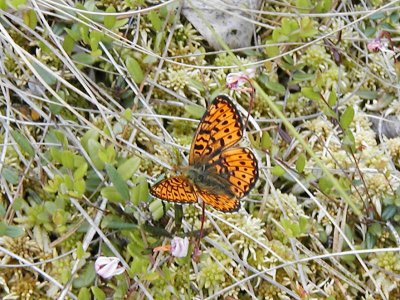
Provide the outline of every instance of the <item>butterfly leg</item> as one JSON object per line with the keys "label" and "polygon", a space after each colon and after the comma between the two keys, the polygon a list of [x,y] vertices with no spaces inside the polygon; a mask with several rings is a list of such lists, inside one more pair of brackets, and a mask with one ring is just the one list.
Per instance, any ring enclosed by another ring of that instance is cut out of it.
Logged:
{"label": "butterfly leg", "polygon": [[192,258],[196,261],[198,260],[201,253],[200,250],[200,242],[203,235],[203,230],[205,219],[205,203],[206,202],[202,201],[202,207],[201,224],[198,239],[197,239],[195,248],[193,253]]}

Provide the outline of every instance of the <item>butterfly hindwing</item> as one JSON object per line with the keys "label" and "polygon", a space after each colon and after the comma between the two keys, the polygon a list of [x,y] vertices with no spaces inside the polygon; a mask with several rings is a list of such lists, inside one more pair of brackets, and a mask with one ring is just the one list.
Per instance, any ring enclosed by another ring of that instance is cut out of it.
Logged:
{"label": "butterfly hindwing", "polygon": [[240,208],[240,204],[239,200],[233,197],[229,196],[225,194],[215,194],[210,191],[206,190],[197,190],[197,192],[201,198],[204,203],[222,212],[232,212],[236,211]]}
{"label": "butterfly hindwing", "polygon": [[204,162],[208,158],[219,154],[222,150],[230,147],[238,142],[242,138],[243,128],[241,117],[236,107],[228,96],[220,95],[215,98],[202,118],[198,127],[190,149],[189,160],[189,165],[191,165]]}
{"label": "butterfly hindwing", "polygon": [[241,198],[248,194],[249,192],[254,186],[258,178],[258,165],[256,157],[250,149],[241,147],[236,147],[234,148],[225,149],[219,156],[212,159],[210,165],[215,168],[217,173],[222,177],[226,179],[229,185],[230,190],[237,198]]}
{"label": "butterfly hindwing", "polygon": [[162,180],[151,187],[150,191],[152,195],[160,199],[165,200],[172,202],[185,203],[197,203],[197,196],[195,191],[192,185],[185,176],[181,175],[179,176],[175,176],[168,178]]}

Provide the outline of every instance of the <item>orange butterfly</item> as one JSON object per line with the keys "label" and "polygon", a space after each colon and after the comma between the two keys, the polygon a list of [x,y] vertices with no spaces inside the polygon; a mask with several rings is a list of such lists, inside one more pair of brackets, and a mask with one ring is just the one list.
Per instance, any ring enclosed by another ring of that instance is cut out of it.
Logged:
{"label": "orange butterfly", "polygon": [[253,152],[247,148],[235,146],[241,139],[243,135],[243,124],[240,114],[230,98],[225,95],[220,95],[215,98],[202,118],[198,127],[191,146],[189,157],[189,165],[182,170],[182,174],[164,179],[152,186],[150,191],[152,195],[163,200],[180,203],[197,203],[199,198],[205,203],[222,212],[230,212],[237,211],[240,207],[240,199],[249,193],[254,186],[258,178],[258,164]]}

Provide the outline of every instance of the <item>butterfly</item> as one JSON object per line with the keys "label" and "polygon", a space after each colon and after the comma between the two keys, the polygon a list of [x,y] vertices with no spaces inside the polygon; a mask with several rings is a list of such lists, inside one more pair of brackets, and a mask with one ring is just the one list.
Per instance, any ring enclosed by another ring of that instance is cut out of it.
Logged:
{"label": "butterfly", "polygon": [[180,203],[196,203],[200,200],[204,203],[222,212],[234,212],[240,208],[240,199],[247,195],[254,186],[258,178],[258,165],[256,157],[250,149],[236,145],[242,138],[244,129],[242,119],[236,107],[227,95],[219,95],[212,102],[203,116],[198,126],[190,149],[188,166],[183,168],[181,174],[164,179],[152,186],[149,192],[154,196],[165,201]]}

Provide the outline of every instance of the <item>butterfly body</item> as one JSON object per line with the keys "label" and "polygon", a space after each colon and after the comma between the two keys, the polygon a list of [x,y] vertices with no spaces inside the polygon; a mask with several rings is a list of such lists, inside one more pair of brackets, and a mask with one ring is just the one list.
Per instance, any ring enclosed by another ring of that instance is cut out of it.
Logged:
{"label": "butterfly body", "polygon": [[189,181],[192,183],[196,190],[210,190],[217,194],[228,194],[233,197],[236,196],[229,190],[230,183],[229,183],[227,174],[222,176],[217,173],[215,169],[206,168],[204,164],[203,166],[189,168],[186,172],[183,173]]}
{"label": "butterfly body", "polygon": [[155,184],[150,190],[153,196],[167,201],[181,203],[196,203],[199,199],[218,210],[225,212],[230,212],[238,210],[240,206],[239,200],[250,192],[258,178],[258,171],[257,160],[249,148],[234,146],[241,140],[243,133],[243,125],[240,114],[228,96],[220,95],[215,98],[201,120],[192,143],[189,155],[189,164],[180,175],[167,178]]}

